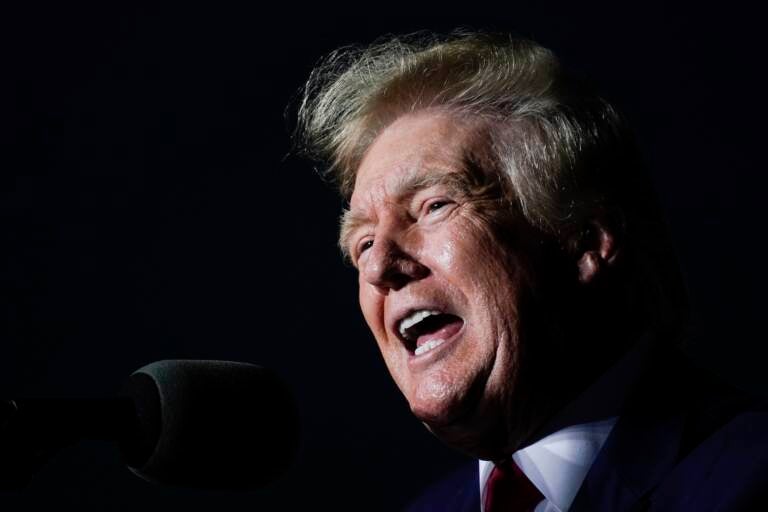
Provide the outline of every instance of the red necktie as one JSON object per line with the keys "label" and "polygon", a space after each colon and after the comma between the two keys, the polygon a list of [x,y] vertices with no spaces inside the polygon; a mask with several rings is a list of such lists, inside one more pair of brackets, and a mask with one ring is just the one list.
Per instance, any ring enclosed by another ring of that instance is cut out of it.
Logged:
{"label": "red necktie", "polygon": [[485,505],[485,512],[532,512],[538,503],[545,498],[513,461],[509,460],[495,465],[486,484]]}

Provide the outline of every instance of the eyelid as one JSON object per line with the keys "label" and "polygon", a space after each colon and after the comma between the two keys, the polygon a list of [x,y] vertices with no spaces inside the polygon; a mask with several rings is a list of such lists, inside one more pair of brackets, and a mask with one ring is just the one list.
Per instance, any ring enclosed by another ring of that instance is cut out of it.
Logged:
{"label": "eyelid", "polygon": [[[419,214],[420,217],[441,211],[443,207],[454,203],[456,201],[445,195],[440,196],[433,196],[426,200],[422,202],[420,207]],[[432,206],[439,203],[443,203],[442,207],[435,210],[431,210]]]}
{"label": "eyelid", "polygon": [[440,198],[428,201],[424,204],[426,209],[431,211],[432,207],[439,204],[442,205],[448,204],[450,201],[447,199]]}
{"label": "eyelid", "polygon": [[360,256],[367,250],[371,247],[370,246],[364,247],[369,242],[373,245],[373,237],[370,235],[365,235],[359,239],[356,243],[354,247],[353,256],[355,261],[359,260]]}

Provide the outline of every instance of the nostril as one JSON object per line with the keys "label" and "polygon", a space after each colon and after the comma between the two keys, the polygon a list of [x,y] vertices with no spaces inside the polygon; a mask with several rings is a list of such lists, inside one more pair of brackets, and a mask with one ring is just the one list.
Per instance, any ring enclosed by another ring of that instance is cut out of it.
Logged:
{"label": "nostril", "polygon": [[385,278],[388,288],[395,289],[400,289],[413,281],[421,279],[427,276],[429,272],[428,268],[416,261],[411,259],[401,259],[396,264],[389,268]]}
{"label": "nostril", "polygon": [[421,279],[425,277],[429,274],[429,268],[415,260],[411,260],[407,263],[408,267],[403,274],[407,275],[412,279]]}
{"label": "nostril", "polygon": [[394,273],[387,278],[388,288],[397,290],[403,287],[411,280],[406,274],[400,273]]}
{"label": "nostril", "polygon": [[392,240],[379,238],[366,252],[366,262],[364,266],[364,276],[367,281],[383,292],[393,289],[400,289],[412,281],[420,279],[429,274],[428,268],[415,259]]}

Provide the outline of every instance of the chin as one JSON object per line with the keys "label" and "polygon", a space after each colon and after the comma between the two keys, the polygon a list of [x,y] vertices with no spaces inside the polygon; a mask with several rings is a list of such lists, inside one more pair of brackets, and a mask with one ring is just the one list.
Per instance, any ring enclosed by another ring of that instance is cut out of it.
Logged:
{"label": "chin", "polygon": [[500,432],[495,432],[499,425],[498,421],[493,420],[479,411],[479,399],[469,399],[465,396],[459,397],[454,396],[441,401],[424,401],[414,400],[410,401],[411,411],[425,426],[430,432],[447,445],[459,451],[476,458],[483,458],[493,452],[503,437]]}
{"label": "chin", "polygon": [[461,421],[463,417],[471,414],[477,403],[473,394],[452,379],[445,378],[445,371],[422,376],[415,384],[407,397],[411,411],[422,422],[434,427],[449,426]]}
{"label": "chin", "polygon": [[410,402],[411,411],[418,420],[430,426],[438,427],[443,426],[448,426],[456,422],[461,414],[461,409],[453,400],[449,403],[441,402],[438,403],[415,400]]}
{"label": "chin", "polygon": [[448,446],[473,458],[485,460],[499,460],[509,456],[515,451],[523,446],[531,434],[534,424],[528,414],[513,404],[507,407],[500,407],[497,403],[482,400],[480,396],[469,394],[464,399],[453,402],[432,403],[411,403],[411,410],[430,432]]}

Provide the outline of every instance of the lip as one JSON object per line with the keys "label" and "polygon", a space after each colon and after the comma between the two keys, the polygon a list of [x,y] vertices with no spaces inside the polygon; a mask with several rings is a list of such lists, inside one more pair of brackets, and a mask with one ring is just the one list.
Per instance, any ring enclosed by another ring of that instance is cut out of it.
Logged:
{"label": "lip", "polygon": [[408,353],[407,363],[410,368],[415,369],[429,365],[445,356],[451,352],[461,337],[463,336],[467,326],[467,322],[462,318],[463,323],[460,329],[453,335],[440,345],[420,355],[416,355],[411,351],[406,349]]}

